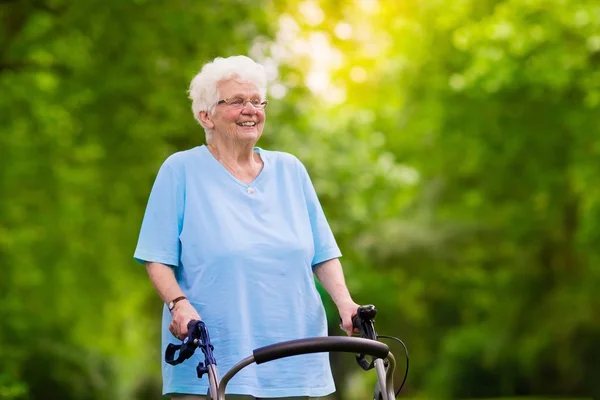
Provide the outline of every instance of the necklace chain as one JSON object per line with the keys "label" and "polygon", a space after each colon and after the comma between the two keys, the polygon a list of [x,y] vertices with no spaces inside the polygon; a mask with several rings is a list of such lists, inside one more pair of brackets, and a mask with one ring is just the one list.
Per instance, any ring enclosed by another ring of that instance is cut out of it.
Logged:
{"label": "necklace chain", "polygon": [[[217,158],[220,163],[228,169],[231,173],[236,173],[234,172],[238,170],[231,167],[231,166],[224,161],[220,154],[220,152],[216,147],[211,144],[207,145],[212,148],[217,154]],[[256,171],[256,166],[255,168],[256,163],[252,163],[252,173],[253,175]]]}

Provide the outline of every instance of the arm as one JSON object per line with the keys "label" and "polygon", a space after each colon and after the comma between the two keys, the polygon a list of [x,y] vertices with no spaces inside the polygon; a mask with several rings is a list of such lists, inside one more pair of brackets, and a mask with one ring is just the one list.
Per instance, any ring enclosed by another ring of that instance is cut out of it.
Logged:
{"label": "arm", "polygon": [[[174,272],[172,268],[164,264],[153,262],[146,262],[145,264],[149,276],[159,295],[165,303],[167,303],[184,294],[176,280]],[[192,320],[199,320],[201,319],[198,313],[188,300],[182,300],[177,302],[171,312],[172,316],[172,320],[168,330],[177,338],[182,339],[186,336],[188,331],[187,324]]]}
{"label": "arm", "polygon": [[359,305],[353,301],[346,285],[341,263],[338,258],[334,258],[316,265],[314,269],[314,273],[319,281],[335,303],[342,321],[341,328],[350,336],[353,331],[352,322],[352,318],[356,315]]}

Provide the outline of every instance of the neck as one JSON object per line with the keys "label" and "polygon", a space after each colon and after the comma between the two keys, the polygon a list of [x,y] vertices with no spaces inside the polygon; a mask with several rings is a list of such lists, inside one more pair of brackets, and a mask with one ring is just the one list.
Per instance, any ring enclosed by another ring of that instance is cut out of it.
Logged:
{"label": "neck", "polygon": [[230,164],[234,164],[240,166],[246,166],[251,165],[256,162],[254,155],[254,148],[249,146],[245,146],[241,148],[238,146],[228,146],[222,143],[217,143],[213,142],[207,145],[211,152],[219,158]]}
{"label": "neck", "polygon": [[258,174],[262,166],[262,161],[259,156],[255,154],[253,146],[247,146],[243,147],[235,146],[228,146],[222,143],[218,143],[213,141],[214,142],[208,144],[207,147],[213,156],[231,173],[239,179],[243,181],[252,181]]}

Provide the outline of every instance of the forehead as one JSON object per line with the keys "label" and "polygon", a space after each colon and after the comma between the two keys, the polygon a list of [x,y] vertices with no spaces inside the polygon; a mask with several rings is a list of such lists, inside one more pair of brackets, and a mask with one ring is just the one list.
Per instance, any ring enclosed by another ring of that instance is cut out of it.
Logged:
{"label": "forehead", "polygon": [[255,96],[259,96],[259,91],[255,84],[248,82],[243,82],[233,79],[222,81],[217,84],[218,91],[222,97],[231,97],[239,95],[249,97]]}

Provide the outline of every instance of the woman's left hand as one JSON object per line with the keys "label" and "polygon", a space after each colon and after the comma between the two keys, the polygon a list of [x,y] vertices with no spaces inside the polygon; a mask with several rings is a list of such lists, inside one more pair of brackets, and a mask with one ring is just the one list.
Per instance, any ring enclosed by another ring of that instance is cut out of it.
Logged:
{"label": "woman's left hand", "polygon": [[357,314],[357,310],[360,306],[350,299],[347,301],[338,305],[337,306],[341,321],[340,328],[345,331],[348,336],[350,336],[354,333],[358,333],[360,331],[356,328],[353,328],[352,322],[352,318]]}

